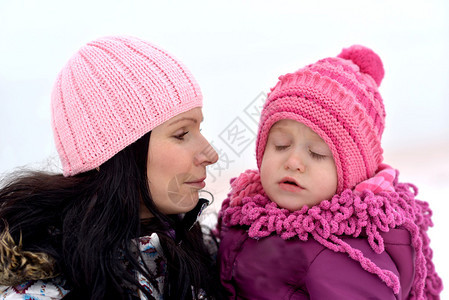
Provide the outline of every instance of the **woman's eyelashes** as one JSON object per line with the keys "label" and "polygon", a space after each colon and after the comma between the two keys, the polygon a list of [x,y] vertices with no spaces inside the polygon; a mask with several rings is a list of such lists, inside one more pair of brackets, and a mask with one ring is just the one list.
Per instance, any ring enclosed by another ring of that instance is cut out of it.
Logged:
{"label": "woman's eyelashes", "polygon": [[174,135],[174,139],[175,138],[179,140],[184,140],[184,137],[190,132],[188,131],[181,131],[183,132]]}
{"label": "woman's eyelashes", "polygon": [[201,130],[202,132],[202,129],[198,127],[193,126],[187,126],[177,130],[173,135],[174,138],[180,141],[183,141],[186,137],[186,135],[191,134],[196,136],[198,132],[201,136],[202,135]]}

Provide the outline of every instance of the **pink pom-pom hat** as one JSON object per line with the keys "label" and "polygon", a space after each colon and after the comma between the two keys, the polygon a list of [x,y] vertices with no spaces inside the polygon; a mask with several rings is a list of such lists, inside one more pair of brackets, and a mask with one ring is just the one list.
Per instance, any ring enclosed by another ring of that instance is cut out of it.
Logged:
{"label": "pink pom-pom hat", "polygon": [[338,177],[337,194],[347,188],[352,189],[356,184],[373,176],[383,160],[381,142],[381,137],[384,129],[385,111],[382,98],[378,91],[378,87],[383,79],[384,71],[382,62],[378,55],[364,46],[354,45],[342,51],[340,55],[320,60],[297,71],[279,77],[279,81],[269,94],[261,114],[256,149],[256,156],[258,167],[260,168],[270,128],[278,121],[282,119],[291,119],[303,123],[312,129],[327,143],[333,154],[337,169]]}
{"label": "pink pom-pom hat", "polygon": [[202,94],[196,81],[189,71],[181,62],[161,48],[134,37],[120,36],[112,36],[98,39],[83,46],[68,62],[57,77],[52,94],[52,124],[55,142],[63,168],[63,176],[72,176],[98,167],[119,152],[162,123],[177,115],[202,105]]}

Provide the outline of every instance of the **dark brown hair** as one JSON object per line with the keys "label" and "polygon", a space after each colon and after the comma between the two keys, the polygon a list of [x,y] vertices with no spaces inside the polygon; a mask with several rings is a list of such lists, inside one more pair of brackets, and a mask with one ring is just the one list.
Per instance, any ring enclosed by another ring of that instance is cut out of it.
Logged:
{"label": "dark brown hair", "polygon": [[[167,266],[167,272],[163,294],[166,299],[192,299],[192,292],[196,295],[203,289],[210,297],[221,298],[218,294],[218,278],[214,262],[203,243],[201,228],[196,224],[190,231],[181,225],[181,216],[160,214],[151,197],[148,186],[147,173],[147,158],[150,133],[143,137],[120,152],[100,167],[99,171],[93,170],[70,177],[43,172],[14,173],[0,190],[0,230],[4,234],[4,240],[16,245],[24,257],[26,253],[35,253],[42,261],[30,259],[23,265],[51,266],[48,278],[61,273],[72,289],[66,299],[94,299],[113,298],[132,299],[129,286],[136,292],[138,288],[150,299],[154,298],[137,281],[134,275],[126,270],[124,261],[136,271],[141,273],[157,288],[155,277],[147,268],[142,268],[131,248],[130,240],[156,232],[161,242]],[[154,217],[141,224],[139,208],[142,200]],[[27,272],[17,273],[16,281],[40,278],[27,277]],[[8,248],[0,245],[0,256],[4,256],[1,249]]]}

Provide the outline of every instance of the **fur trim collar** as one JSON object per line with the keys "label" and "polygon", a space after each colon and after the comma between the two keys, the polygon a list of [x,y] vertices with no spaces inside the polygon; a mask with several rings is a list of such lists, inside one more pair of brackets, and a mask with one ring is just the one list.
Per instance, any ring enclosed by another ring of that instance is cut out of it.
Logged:
{"label": "fur trim collar", "polygon": [[45,253],[35,253],[22,250],[22,244],[21,239],[17,246],[9,232],[9,227],[5,225],[5,230],[0,235],[0,285],[13,286],[26,281],[52,278],[57,276],[54,270],[55,260]]}

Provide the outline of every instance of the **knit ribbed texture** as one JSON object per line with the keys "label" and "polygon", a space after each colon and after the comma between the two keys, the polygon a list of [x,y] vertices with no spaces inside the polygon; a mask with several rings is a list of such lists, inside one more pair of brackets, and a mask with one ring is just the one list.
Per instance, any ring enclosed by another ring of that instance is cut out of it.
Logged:
{"label": "knit ribbed texture", "polygon": [[199,86],[189,71],[182,63],[162,49],[149,43],[133,37],[114,36],[101,38],[84,45],[69,61],[58,75],[52,94],[52,124],[56,146],[62,163],[64,176],[70,176],[96,168],[160,124],[179,114],[202,105],[202,96]]}
{"label": "knit ribbed texture", "polygon": [[257,163],[259,168],[261,164],[269,131],[276,122],[282,119],[292,119],[305,124],[318,134],[327,144],[332,152],[337,167],[338,181],[337,192],[353,187],[358,183],[372,176],[382,161],[381,137],[384,129],[385,112],[382,99],[378,91],[378,87],[384,75],[383,65],[379,57],[371,50],[362,46],[352,46],[341,53],[339,57],[323,59],[296,72],[280,76],[279,81],[269,94],[261,114],[256,150]]}
{"label": "knit ribbed texture", "polygon": [[[359,250],[352,247],[341,238],[345,236],[359,237],[362,233],[366,234],[369,245],[377,253],[385,252],[384,241],[380,233],[388,232],[392,229],[402,227],[410,233],[411,243],[415,251],[415,275],[411,292],[408,299],[439,299],[439,295],[443,287],[441,279],[436,272],[432,260],[432,254],[427,233],[428,228],[433,225],[431,219],[432,212],[426,202],[415,199],[418,191],[414,184],[398,183],[398,172],[390,168],[382,171],[388,173],[395,172],[396,175],[392,183],[387,185],[389,190],[393,186],[393,191],[386,191],[381,188],[383,180],[379,181],[380,185],[375,188],[372,180],[367,184],[379,192],[375,193],[368,189],[358,192],[348,189],[310,208],[306,206],[299,210],[293,212],[279,207],[266,196],[261,183],[259,172],[255,170],[247,170],[238,177],[231,180],[232,190],[224,201],[219,216],[219,226],[249,226],[248,236],[255,239],[259,239],[275,234],[286,240],[296,238],[303,241],[313,238],[323,246],[336,252],[346,253],[351,259],[358,261],[363,269],[377,276],[398,295],[400,287],[399,278],[391,271],[382,269],[374,263]],[[377,176],[385,177],[385,173]]]}

